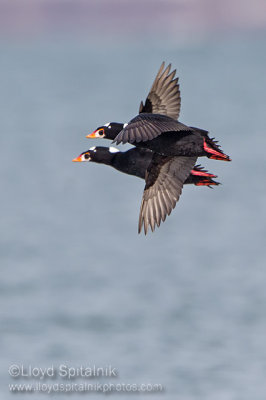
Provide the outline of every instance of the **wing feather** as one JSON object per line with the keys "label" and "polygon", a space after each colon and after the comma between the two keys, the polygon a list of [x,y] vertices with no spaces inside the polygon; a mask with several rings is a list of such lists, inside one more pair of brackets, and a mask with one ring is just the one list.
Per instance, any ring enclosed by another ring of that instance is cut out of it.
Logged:
{"label": "wing feather", "polygon": [[145,104],[141,100],[139,111],[139,113],[150,113],[161,114],[166,115],[174,119],[178,119],[180,112],[181,102],[180,91],[179,87],[178,78],[174,79],[176,73],[176,69],[170,72],[171,68],[171,64],[169,64],[164,71],[165,63],[163,62],[158,72],[148,95],[146,99]]}
{"label": "wing feather", "polygon": [[177,131],[175,132],[186,131],[191,131],[191,128],[169,117],[158,114],[154,114],[144,113],[137,116],[131,120],[125,128],[121,130],[114,140],[114,143],[118,144],[123,143],[127,143],[144,142],[148,140],[152,140],[160,135],[164,132]]}
{"label": "wing feather", "polygon": [[175,208],[177,202],[181,194],[184,182],[189,175],[195,164],[197,157],[166,157],[155,153],[147,171],[145,179],[146,183],[142,199],[139,218],[139,234],[144,224],[144,233],[147,234],[149,226],[153,232],[156,224],[159,228],[161,221],[165,220],[167,215],[170,215],[171,211]]}

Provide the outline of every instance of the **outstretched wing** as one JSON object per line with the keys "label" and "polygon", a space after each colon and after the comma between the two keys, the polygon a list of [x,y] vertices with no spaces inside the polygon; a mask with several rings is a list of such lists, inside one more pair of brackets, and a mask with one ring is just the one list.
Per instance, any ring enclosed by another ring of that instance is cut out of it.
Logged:
{"label": "outstretched wing", "polygon": [[137,116],[131,120],[125,128],[121,130],[114,140],[115,143],[126,143],[143,142],[154,139],[164,132],[175,131],[191,131],[191,128],[169,117],[164,115],[156,114],[142,113]]}
{"label": "outstretched wing", "polygon": [[174,78],[177,70],[175,70],[170,73],[171,68],[171,64],[168,65],[164,71],[165,63],[163,62],[160,68],[154,81],[150,91],[147,97],[144,105],[142,100],[139,109],[139,113],[146,113],[161,114],[166,115],[174,119],[178,119],[180,113],[181,101],[179,86],[178,81],[179,78]]}
{"label": "outstretched wing", "polygon": [[169,215],[174,208],[181,194],[183,185],[189,175],[195,164],[197,157],[172,157],[162,156],[155,153],[146,173],[146,183],[141,204],[139,219],[138,231],[140,234],[143,224],[145,235],[147,233],[149,225],[154,232],[155,224],[159,227],[161,222],[165,220],[166,216]]}

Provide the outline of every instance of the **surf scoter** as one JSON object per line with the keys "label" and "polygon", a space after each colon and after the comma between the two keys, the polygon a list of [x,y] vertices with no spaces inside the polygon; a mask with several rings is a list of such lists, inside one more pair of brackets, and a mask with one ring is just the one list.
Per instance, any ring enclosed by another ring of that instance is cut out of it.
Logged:
{"label": "surf scoter", "polygon": [[183,184],[194,184],[197,186],[205,185],[204,186],[218,185],[219,183],[213,180],[216,176],[207,172],[198,166],[193,168],[196,158],[194,157],[174,157],[164,156],[155,153],[149,150],[135,147],[125,152],[121,152],[117,149],[113,147],[106,147],[94,146],[73,160],[76,162],[81,162],[90,161],[109,165],[122,172],[145,179],[146,183],[143,195],[139,219],[139,234],[144,223],[145,234],[147,233],[149,224],[153,232],[156,223],[158,227],[163,220],[170,214],[181,194]]}
{"label": "surf scoter", "polygon": [[109,123],[100,127],[87,137],[91,138],[104,137],[114,140],[115,143],[129,143],[136,146],[149,149],[166,156],[207,156],[208,158],[227,161],[231,161],[230,157],[223,153],[215,141],[208,136],[208,131],[193,127],[188,126],[177,121],[180,111],[181,101],[178,78],[174,78],[176,70],[170,72],[171,68],[171,63],[164,69],[165,63],[163,62],[147,97],[145,103],[141,102],[139,110],[139,114],[128,123],[124,124],[116,123]]}

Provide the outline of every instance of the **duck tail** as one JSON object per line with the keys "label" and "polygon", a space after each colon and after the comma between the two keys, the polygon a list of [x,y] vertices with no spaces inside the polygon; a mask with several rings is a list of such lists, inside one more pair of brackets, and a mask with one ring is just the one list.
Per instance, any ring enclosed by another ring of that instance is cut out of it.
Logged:
{"label": "duck tail", "polygon": [[210,138],[207,136],[205,137],[204,138],[204,149],[208,158],[213,159],[227,161],[231,161],[231,158],[227,155],[221,150],[219,145],[217,144],[218,142],[213,139],[215,138]]}
{"label": "duck tail", "polygon": [[198,178],[194,183],[194,185],[199,186],[209,186],[207,187],[212,188],[212,186],[216,186],[220,185],[220,183],[216,181],[211,178],[197,177]]}
{"label": "duck tail", "polygon": [[212,179],[218,177],[215,175],[210,173],[201,166],[200,165],[196,165],[191,171],[186,183],[190,183],[195,185],[198,186],[206,186],[211,187],[217,185],[221,184],[220,183]]}
{"label": "duck tail", "polygon": [[218,176],[210,173],[200,165],[196,165],[191,171],[191,174],[194,176],[199,176],[204,177],[215,178]]}

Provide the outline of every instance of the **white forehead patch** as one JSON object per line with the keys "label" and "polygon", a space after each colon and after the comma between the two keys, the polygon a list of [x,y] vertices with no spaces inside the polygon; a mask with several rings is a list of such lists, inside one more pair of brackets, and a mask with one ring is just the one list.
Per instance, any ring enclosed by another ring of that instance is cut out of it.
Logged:
{"label": "white forehead patch", "polygon": [[125,123],[123,126],[124,129],[128,124],[129,123]]}
{"label": "white forehead patch", "polygon": [[104,126],[109,127],[111,123],[112,122],[109,122],[103,125]]}
{"label": "white forehead patch", "polygon": [[96,150],[96,146],[92,146],[94,147],[92,147],[88,149],[95,152]]}
{"label": "white forehead patch", "polygon": [[109,152],[111,153],[115,153],[119,152],[119,149],[118,149],[114,147],[109,147]]}

